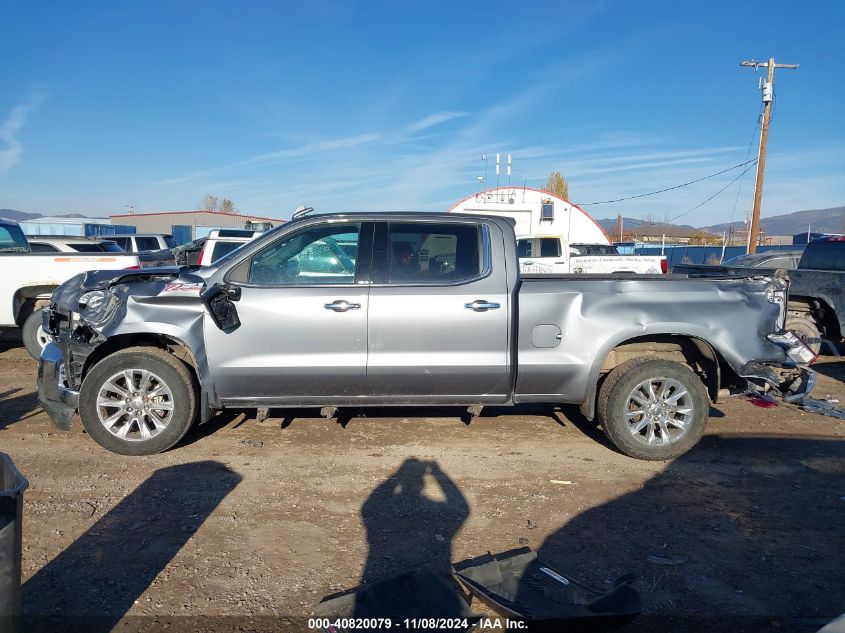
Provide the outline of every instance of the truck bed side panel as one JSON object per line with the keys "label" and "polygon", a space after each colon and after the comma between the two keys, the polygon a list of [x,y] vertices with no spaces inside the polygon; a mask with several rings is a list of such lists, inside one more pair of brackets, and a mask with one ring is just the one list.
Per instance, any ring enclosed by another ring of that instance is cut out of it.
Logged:
{"label": "truck bed side panel", "polygon": [[[737,372],[747,359],[779,361],[783,351],[767,341],[766,334],[776,330],[780,309],[766,294],[771,282],[763,280],[702,280],[663,276],[637,275],[629,278],[566,276],[525,278],[519,291],[518,374],[515,396],[516,401],[548,401],[553,394],[559,402],[581,403],[598,379],[603,362],[614,347],[631,339],[651,334],[681,334],[706,340]],[[537,347],[532,338],[536,327],[544,325],[560,328],[560,344],[554,347]]]}

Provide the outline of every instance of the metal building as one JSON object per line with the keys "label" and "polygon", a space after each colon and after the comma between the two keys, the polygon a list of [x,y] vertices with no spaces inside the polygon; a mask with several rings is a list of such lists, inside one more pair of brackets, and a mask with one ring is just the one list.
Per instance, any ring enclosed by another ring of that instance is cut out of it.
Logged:
{"label": "metal building", "polygon": [[487,214],[511,218],[516,222],[515,228],[517,235],[548,235],[563,236],[571,243],[609,244],[610,241],[601,226],[588,214],[578,206],[554,194],[534,188],[522,186],[523,187],[500,187],[475,193],[454,204],[448,211],[454,213]]}
{"label": "metal building", "polygon": [[[156,233],[171,234],[180,243],[207,236],[210,231],[217,228],[245,228],[249,222],[261,224],[268,223],[272,226],[277,226],[286,221],[281,219],[216,211],[198,211],[178,211],[147,213],[138,213],[111,215],[110,218],[113,224],[134,226],[137,233]],[[270,228],[265,226],[261,228]]]}

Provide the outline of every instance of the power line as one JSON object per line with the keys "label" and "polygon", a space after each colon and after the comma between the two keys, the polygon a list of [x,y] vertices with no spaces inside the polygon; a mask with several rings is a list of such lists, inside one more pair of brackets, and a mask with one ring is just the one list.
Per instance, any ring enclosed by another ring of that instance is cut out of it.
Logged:
{"label": "power line", "polygon": [[838,48],[813,58],[803,63],[812,63],[819,60],[838,53],[845,51],[845,47],[840,47]]}
{"label": "power line", "polygon": [[[756,117],[752,133],[748,146],[746,157],[746,160],[749,160],[750,155],[757,130],[760,126],[760,119],[762,112],[762,105]],[[730,217],[729,226],[733,223],[736,209],[744,181],[744,178],[741,178]]]}
{"label": "power line", "polygon": [[801,38],[774,50],[771,54],[777,54],[800,44],[802,44],[811,40],[816,40],[819,35],[839,28],[845,26],[845,22],[839,22],[827,27],[815,31]]}
{"label": "power line", "polygon": [[586,203],[577,203],[577,206],[585,206],[614,203],[634,199],[655,195],[674,190],[694,184],[714,177],[744,166],[756,161],[756,159],[752,159],[712,174],[678,185],[651,192],[621,198],[612,200],[601,201]]}
{"label": "power line", "polygon": [[718,191],[699,204],[676,216],[668,220],[667,223],[671,223],[680,218],[703,206],[719,195],[740,179],[749,171],[754,167],[754,163],[758,163],[756,159],[751,162],[752,163],[743,172]]}

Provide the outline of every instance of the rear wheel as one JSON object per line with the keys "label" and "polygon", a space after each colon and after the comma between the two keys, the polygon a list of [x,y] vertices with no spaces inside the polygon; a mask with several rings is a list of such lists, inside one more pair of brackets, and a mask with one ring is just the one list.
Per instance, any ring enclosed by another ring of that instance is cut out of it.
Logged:
{"label": "rear wheel", "polygon": [[125,455],[148,455],[163,452],[177,443],[190,428],[196,412],[197,390],[193,376],[182,362],[171,354],[154,347],[137,347],[120,351],[108,356],[95,365],[85,377],[80,391],[79,412],[84,428],[98,444],[113,452]]}
{"label": "rear wheel", "polygon": [[643,460],[666,460],[680,456],[694,446],[703,434],[709,417],[709,401],[706,390],[701,380],[687,365],[667,360],[651,358],[637,358],[615,367],[606,378],[599,393],[597,412],[605,434],[617,448],[627,455]]}
{"label": "rear wheel", "polygon": [[785,325],[785,329],[791,331],[808,347],[812,350],[814,354],[819,355],[821,348],[821,333],[813,320],[808,316],[788,316]]}
{"label": "rear wheel", "polygon": [[41,352],[46,345],[50,342],[50,338],[43,329],[41,313],[41,309],[35,309],[25,320],[22,327],[22,339],[25,347],[30,355],[36,359],[40,358]]}

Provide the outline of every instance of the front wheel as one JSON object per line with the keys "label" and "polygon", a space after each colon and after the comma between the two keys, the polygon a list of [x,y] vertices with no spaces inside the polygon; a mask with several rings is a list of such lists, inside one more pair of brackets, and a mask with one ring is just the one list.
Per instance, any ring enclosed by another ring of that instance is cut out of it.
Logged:
{"label": "front wheel", "polygon": [[41,310],[36,308],[25,320],[22,327],[22,339],[25,347],[29,354],[37,360],[40,356],[43,349],[51,340],[47,333],[43,330]]}
{"label": "front wheel", "polygon": [[618,449],[629,456],[646,460],[665,460],[678,457],[694,446],[703,434],[709,417],[709,398],[701,379],[685,364],[656,358],[639,358],[620,364],[608,374],[599,393],[597,412],[605,434]]}
{"label": "front wheel", "polygon": [[94,366],[86,376],[80,389],[79,412],[84,428],[97,443],[115,453],[126,455],[148,455],[163,452],[177,443],[190,428],[196,412],[197,390],[194,379],[184,363],[164,350],[152,347],[138,347],[122,350],[106,357]]}

